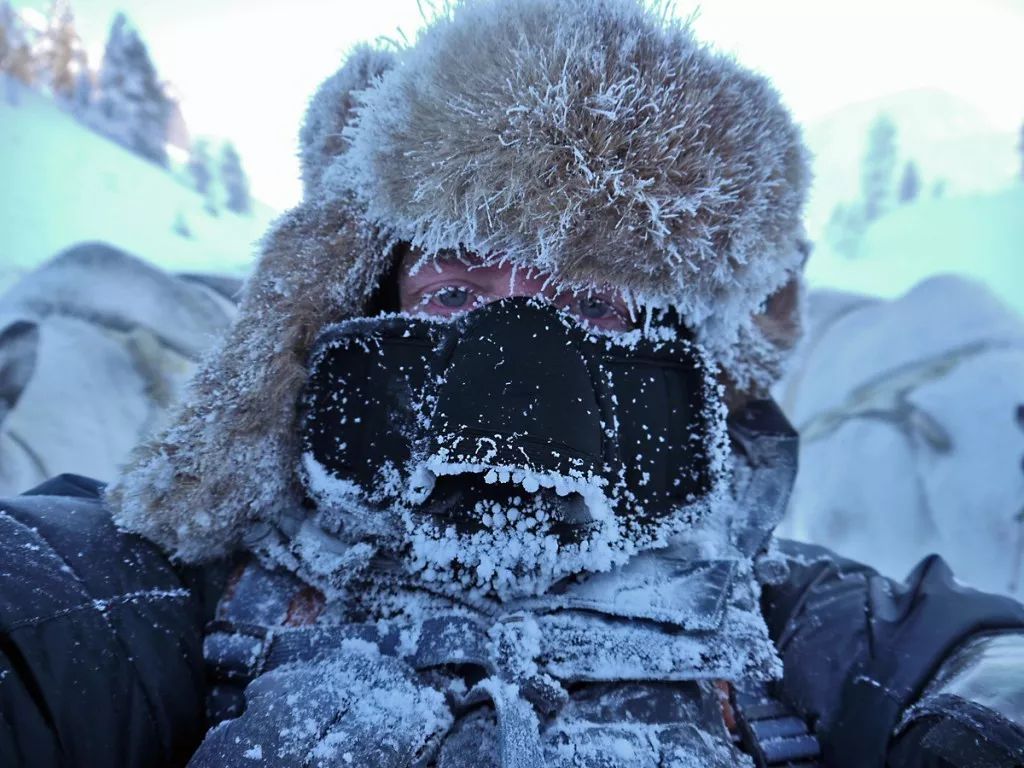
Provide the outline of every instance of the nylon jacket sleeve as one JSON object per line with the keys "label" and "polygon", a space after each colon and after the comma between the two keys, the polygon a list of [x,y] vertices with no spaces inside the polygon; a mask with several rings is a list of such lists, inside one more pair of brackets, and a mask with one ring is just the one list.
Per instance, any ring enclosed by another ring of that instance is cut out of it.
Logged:
{"label": "nylon jacket sleeve", "polygon": [[200,609],[162,553],[143,540],[117,531],[100,500],[101,485],[83,478],[63,475],[27,495],[0,501],[0,766],[120,768],[182,766],[202,737],[204,728]]}
{"label": "nylon jacket sleeve", "polygon": [[[785,666],[779,693],[814,725],[820,739],[825,764],[839,768],[908,764],[890,761],[890,740],[904,712],[918,699],[945,659],[968,638],[987,632],[1024,629],[1024,607],[1010,598],[978,592],[957,583],[942,558],[934,555],[923,560],[902,583],[884,578],[869,567],[840,558],[822,547],[780,540],[779,548],[788,565],[788,577],[781,583],[764,587],[762,599],[765,616]],[[943,765],[975,765],[974,756],[964,754],[963,761]]]}

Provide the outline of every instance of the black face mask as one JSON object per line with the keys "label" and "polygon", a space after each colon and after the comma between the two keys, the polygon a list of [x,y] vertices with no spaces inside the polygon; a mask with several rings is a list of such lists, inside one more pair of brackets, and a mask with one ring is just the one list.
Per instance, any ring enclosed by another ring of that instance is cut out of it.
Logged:
{"label": "black face mask", "polygon": [[316,505],[355,504],[368,511],[400,508],[423,529],[468,537],[500,525],[529,527],[557,539],[559,546],[608,550],[613,561],[652,544],[679,527],[694,523],[724,474],[728,443],[714,372],[694,342],[656,329],[644,339],[640,331],[614,334],[581,327],[571,316],[531,299],[515,298],[496,302],[450,321],[394,316],[357,319],[326,328],[315,345],[303,405],[304,481]]}

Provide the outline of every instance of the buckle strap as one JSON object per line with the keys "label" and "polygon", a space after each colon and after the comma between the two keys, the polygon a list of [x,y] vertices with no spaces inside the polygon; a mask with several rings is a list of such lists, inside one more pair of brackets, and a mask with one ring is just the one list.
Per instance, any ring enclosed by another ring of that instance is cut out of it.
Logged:
{"label": "buckle strap", "polygon": [[753,690],[734,690],[732,706],[741,745],[754,758],[758,768],[821,768],[821,751],[818,739],[810,730],[806,722],[793,710],[780,700],[768,694],[763,686]]}
{"label": "buckle strap", "polygon": [[360,640],[378,645],[382,653],[396,657],[399,639],[396,633],[381,634],[374,624],[354,624],[272,628],[220,619],[207,624],[203,650],[206,662],[215,678],[232,681],[250,681],[263,673],[290,662],[312,661],[334,651],[346,640]]}
{"label": "buckle strap", "polygon": [[203,655],[209,670],[216,680],[249,682],[263,670],[269,645],[267,639],[269,632],[266,628],[258,625],[232,622],[224,620],[214,620],[207,625],[203,645]]}

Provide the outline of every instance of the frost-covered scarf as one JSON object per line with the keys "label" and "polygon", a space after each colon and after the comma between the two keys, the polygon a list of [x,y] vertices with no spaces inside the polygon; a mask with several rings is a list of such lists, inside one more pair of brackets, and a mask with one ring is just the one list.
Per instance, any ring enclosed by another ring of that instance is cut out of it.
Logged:
{"label": "frost-covered scarf", "polygon": [[[698,684],[717,680],[762,681],[779,676],[780,665],[757,606],[757,587],[745,559],[699,560],[693,547],[683,546],[636,557],[628,566],[574,583],[554,594],[503,604],[485,601],[472,606],[420,591],[386,573],[358,600],[344,606],[327,601],[296,626],[293,595],[297,580],[281,572],[250,565],[218,613],[219,620],[206,643],[207,662],[237,678],[255,679],[246,690],[246,714],[214,731],[193,766],[209,766],[240,752],[266,759],[273,765],[338,764],[396,766],[435,764],[448,767],[493,765],[500,768],[588,765],[600,755],[608,766],[653,766],[672,755],[672,765],[732,766],[742,764],[729,745],[718,713],[701,710]],[[654,717],[636,714],[641,702],[665,697],[658,685],[680,684],[669,698],[674,704]],[[353,605],[364,611],[372,605],[390,617],[370,622],[345,620]],[[582,702],[570,692],[581,683],[591,691]],[[668,716],[690,695],[690,709]],[[590,720],[599,709],[601,722]]]}

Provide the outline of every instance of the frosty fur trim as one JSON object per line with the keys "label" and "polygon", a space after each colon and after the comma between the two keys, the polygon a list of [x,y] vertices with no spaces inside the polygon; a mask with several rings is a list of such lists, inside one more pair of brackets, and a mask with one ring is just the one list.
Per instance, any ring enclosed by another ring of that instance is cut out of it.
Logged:
{"label": "frosty fur trim", "polygon": [[568,285],[610,284],[623,288],[637,304],[676,306],[737,389],[764,391],[792,338],[773,339],[756,319],[771,294],[797,276],[802,260],[800,214],[808,183],[807,159],[798,132],[769,82],[695,42],[689,30],[630,0],[468,0],[454,4],[424,32],[414,47],[392,53],[359,46],[313,99],[301,134],[305,201],[276,224],[263,243],[261,259],[249,280],[234,329],[201,365],[167,431],[136,449],[106,497],[120,525],[152,539],[184,561],[203,561],[233,550],[254,521],[273,518],[300,503],[295,407],[312,338],[323,325],[359,314],[388,268],[394,242],[405,239],[429,251],[460,246],[549,270]]}
{"label": "frosty fur trim", "polygon": [[351,53],[344,66],[321,85],[311,100],[300,134],[302,172],[305,198],[311,201],[321,195],[321,178],[326,167],[346,150],[348,142],[341,135],[356,106],[354,94],[374,81],[395,64],[395,56],[392,52],[375,49],[365,44],[357,46]]}
{"label": "frosty fur trim", "polygon": [[325,324],[359,312],[388,264],[388,258],[357,258],[371,254],[378,244],[338,202],[322,205],[304,204],[282,218],[266,238],[261,259],[243,294],[237,322],[224,340],[199,367],[168,430],[134,450],[123,473],[107,490],[106,498],[119,525],[154,540],[183,561],[201,561],[228,553],[238,544],[249,523],[261,516],[272,516],[302,502],[295,472],[300,460],[298,434],[295,423],[297,399],[306,376],[306,360],[314,337]]}
{"label": "frosty fur trim", "polygon": [[374,226],[429,253],[460,247],[546,270],[568,285],[614,285],[631,293],[640,304],[674,305],[720,362],[730,362],[730,373],[741,388],[768,385],[773,349],[762,342],[747,354],[732,354],[739,342],[760,336],[751,319],[800,266],[801,210],[810,173],[799,133],[769,82],[698,43],[688,29],[631,0],[479,0],[463,3],[432,25],[360,99],[355,118],[344,131],[352,146],[322,170],[322,195],[355,194]]}

